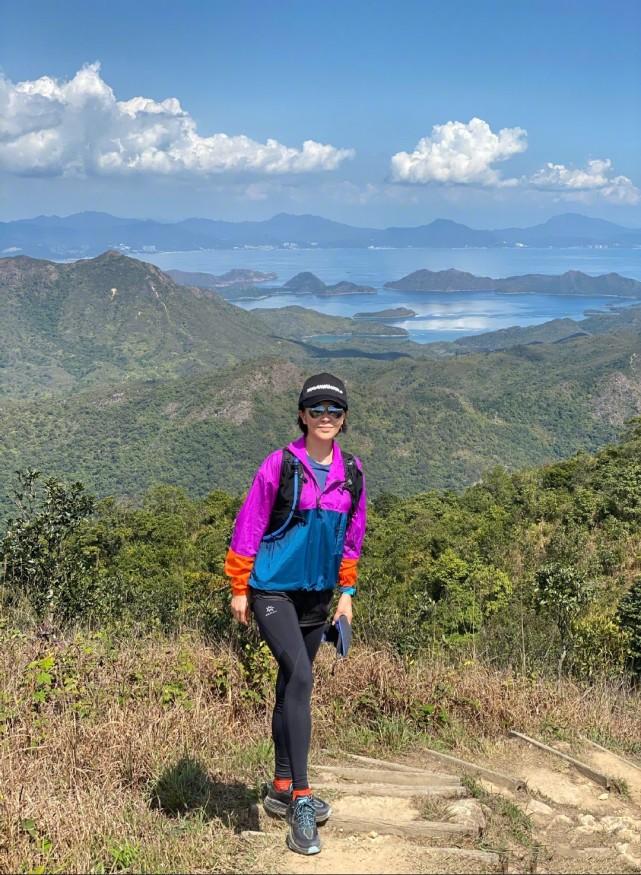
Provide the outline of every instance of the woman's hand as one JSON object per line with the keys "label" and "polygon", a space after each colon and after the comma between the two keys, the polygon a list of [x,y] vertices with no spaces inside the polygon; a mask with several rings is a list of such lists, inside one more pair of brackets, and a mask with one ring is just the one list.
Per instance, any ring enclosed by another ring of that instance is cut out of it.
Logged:
{"label": "woman's hand", "polygon": [[332,623],[335,623],[340,615],[345,615],[350,624],[352,623],[352,596],[344,593],[340,597],[338,601],[337,606]]}
{"label": "woman's hand", "polygon": [[248,599],[247,595],[234,595],[231,600],[231,610],[235,620],[244,625],[248,625],[250,612]]}

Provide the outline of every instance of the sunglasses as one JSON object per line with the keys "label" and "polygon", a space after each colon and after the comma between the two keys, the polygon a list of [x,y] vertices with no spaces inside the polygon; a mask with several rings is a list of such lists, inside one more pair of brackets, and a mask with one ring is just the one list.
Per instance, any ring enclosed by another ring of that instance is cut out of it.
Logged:
{"label": "sunglasses", "polygon": [[332,405],[317,405],[307,408],[310,415],[314,420],[326,414],[328,414],[333,419],[338,420],[343,416],[345,412],[343,408]]}

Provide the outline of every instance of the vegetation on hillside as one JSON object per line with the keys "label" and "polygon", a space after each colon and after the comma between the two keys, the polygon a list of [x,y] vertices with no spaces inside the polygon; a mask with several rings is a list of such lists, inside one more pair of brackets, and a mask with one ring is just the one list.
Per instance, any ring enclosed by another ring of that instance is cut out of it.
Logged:
{"label": "vegetation on hillside", "polygon": [[[453,346],[470,351],[507,349],[518,345],[563,342],[580,334],[586,335],[615,334],[620,331],[634,331],[641,332],[641,307],[616,307],[606,312],[595,313],[581,320],[575,320],[567,318],[551,320],[541,324],[521,327],[515,326],[479,335],[464,337],[453,342]],[[616,343],[614,336],[611,340]]]}
{"label": "vegetation on hillside", "polygon": [[429,488],[462,488],[478,480],[484,470],[497,463],[513,469],[564,458],[581,449],[594,450],[619,436],[624,420],[641,413],[640,365],[641,339],[636,331],[574,339],[565,343],[516,347],[502,352],[417,360],[410,357],[381,362],[320,350],[317,359],[292,362],[273,357],[258,359],[227,369],[172,380],[130,381],[58,399],[2,403],[3,427],[0,437],[0,516],[7,511],[8,487],[13,470],[33,466],[55,475],[80,479],[100,497],[111,494],[139,496],[154,483],[169,482],[202,496],[212,489],[242,490],[266,453],[289,442],[297,433],[295,422],[298,388],[309,374],[326,370],[340,374],[349,385],[351,430],[344,444],[364,459],[372,494],[390,491],[406,496]]}
{"label": "vegetation on hillside", "polygon": [[[401,654],[454,652],[523,672],[571,672],[584,677],[638,670],[641,647],[641,420],[634,421],[625,440],[591,456],[582,452],[559,464],[512,473],[496,467],[462,494],[431,491],[406,498],[382,493],[371,504],[367,541],[361,567],[359,633],[373,644],[384,643]],[[222,636],[228,628],[227,589],[221,568],[240,499],[217,490],[198,501],[173,485],[151,488],[139,506],[110,497],[95,506],[79,484],[68,487],[51,478],[43,480],[32,472],[23,475],[17,490],[17,513],[9,520],[0,549],[4,602],[14,611],[24,604],[47,621],[130,622],[172,631],[186,625]]]}
{"label": "vegetation on hillside", "polygon": [[[328,316],[301,308],[248,312],[227,302],[211,291],[180,285],[154,265],[111,251],[92,259],[62,264],[20,256],[0,259],[0,288],[4,313],[0,329],[0,398],[13,399],[68,395],[84,389],[144,379],[173,379],[207,372],[271,354],[294,362],[310,361],[322,354],[356,364],[363,358],[440,358],[463,355],[470,350],[504,348],[533,341],[554,342],[580,332],[594,334],[639,330],[639,311],[630,310],[618,315],[596,316],[580,322],[559,319],[542,326],[496,332],[454,343],[422,345],[405,341],[400,354],[395,338],[353,341],[361,335],[378,334],[408,336],[400,327],[379,328],[349,319]],[[351,334],[349,339],[328,350],[286,340],[317,334]],[[325,285],[307,272],[289,281],[307,283]],[[344,283],[325,288],[329,292],[353,292],[357,287]]]}

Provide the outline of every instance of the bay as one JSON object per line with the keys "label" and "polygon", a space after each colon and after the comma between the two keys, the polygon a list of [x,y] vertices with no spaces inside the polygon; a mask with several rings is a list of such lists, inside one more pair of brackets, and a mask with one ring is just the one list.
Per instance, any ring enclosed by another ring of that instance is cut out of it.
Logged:
{"label": "bay", "polygon": [[379,294],[323,298],[285,294],[256,301],[237,302],[246,309],[297,305],[311,308],[330,315],[351,316],[356,312],[377,310],[404,305],[417,313],[417,318],[395,323],[407,329],[412,340],[423,343],[449,340],[517,325],[526,326],[566,317],[580,320],[588,310],[630,305],[630,301],[609,296],[591,296],[528,294],[498,294],[491,291],[482,292],[410,293],[383,289],[383,284],[419,269],[439,270],[454,268],[482,276],[501,277],[534,273],[561,274],[568,270],[579,270],[592,275],[614,272],[641,280],[641,249],[595,248],[560,249],[511,248],[499,249],[262,249],[202,250],[187,252],[141,253],[142,258],[164,268],[220,274],[232,268],[243,268],[276,273],[279,279],[270,285],[280,285],[300,271],[310,271],[328,284],[344,280],[374,286]]}

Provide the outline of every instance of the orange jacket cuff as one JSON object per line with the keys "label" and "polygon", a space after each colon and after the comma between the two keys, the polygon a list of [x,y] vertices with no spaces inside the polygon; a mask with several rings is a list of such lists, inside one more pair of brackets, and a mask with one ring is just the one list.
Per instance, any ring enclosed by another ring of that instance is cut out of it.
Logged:
{"label": "orange jacket cuff", "polygon": [[247,557],[236,553],[230,548],[227,553],[224,565],[224,573],[231,578],[231,587],[233,595],[246,595],[248,591],[248,581],[254,562],[254,557]]}
{"label": "orange jacket cuff", "polygon": [[358,559],[349,559],[343,558],[339,570],[338,582],[340,587],[355,587],[358,575],[357,569]]}

